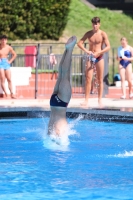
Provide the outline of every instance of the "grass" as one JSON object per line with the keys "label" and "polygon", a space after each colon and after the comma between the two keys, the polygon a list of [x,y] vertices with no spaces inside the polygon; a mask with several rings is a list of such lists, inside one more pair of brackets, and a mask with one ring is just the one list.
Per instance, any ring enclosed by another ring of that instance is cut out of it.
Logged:
{"label": "grass", "polygon": [[132,39],[133,37],[133,20],[130,16],[126,15],[123,13],[119,13],[106,9],[99,8],[93,9],[90,8],[80,0],[71,0],[70,9],[70,11],[68,15],[68,21],[64,31],[63,32],[62,36],[60,37],[59,41],[45,40],[36,41],[32,40],[28,40],[20,41],[22,40],[12,41],[9,42],[13,43],[22,43],[27,42],[32,43],[34,42],[39,43],[53,43],[66,42],[66,41],[70,36],[75,35],[77,36],[78,40],[82,37],[84,33],[91,29],[91,19],[95,16],[99,16],[101,19],[101,29],[107,32],[111,45],[111,47],[116,47],[120,45],[120,38],[124,36],[128,38],[129,44],[133,45]]}
{"label": "grass", "polygon": [[[106,9],[100,8],[92,9],[79,0],[72,0],[71,2],[69,15],[68,18],[68,22],[65,29],[63,33],[64,38],[68,36],[70,36],[74,34],[77,36],[78,40],[83,36],[85,32],[92,29],[91,20],[94,16],[96,16],[100,17],[101,21],[101,29],[105,31],[107,34],[112,48],[115,48],[115,55],[114,55],[116,58],[117,51],[116,47],[120,46],[120,38],[124,36],[128,39],[128,43],[132,46],[133,46],[133,21],[132,17],[124,14],[125,13],[120,13],[116,12]],[[109,82],[112,83],[113,81],[113,76],[112,57],[113,57],[112,53],[112,49],[111,49],[109,53],[109,58],[110,56],[109,63]],[[118,63],[115,59],[114,68],[114,73],[118,73]]]}
{"label": "grass", "polygon": [[68,22],[64,31],[63,34],[64,37],[73,35],[74,34],[77,36],[78,40],[82,37],[84,33],[91,29],[91,19],[95,16],[99,16],[101,20],[101,29],[105,31],[107,33],[112,47],[116,47],[120,45],[120,38],[124,36],[128,38],[129,44],[133,45],[133,20],[130,16],[123,14],[125,13],[120,13],[116,12],[106,9],[99,8],[93,9],[90,8],[79,0],[72,0],[71,2],[69,15],[68,18]]}
{"label": "grass", "polygon": [[[78,40],[84,35],[84,33],[91,29],[92,29],[91,23],[91,19],[95,16],[99,16],[101,19],[101,29],[105,31],[108,35],[110,43],[112,48],[120,46],[120,38],[124,36],[127,37],[128,41],[131,46],[133,46],[133,20],[131,16],[126,15],[123,13],[119,13],[106,9],[99,8],[93,9],[90,8],[86,5],[80,0],[71,0],[69,16],[68,14],[68,20],[67,24],[59,41],[45,40],[36,41],[32,40],[18,41],[13,41],[10,43],[22,43],[24,44],[25,42],[30,43],[52,43],[66,42],[66,41],[70,36],[75,35],[76,35]],[[110,59],[109,60],[109,79],[111,83],[112,81],[113,74],[112,71],[112,50],[110,50],[109,55]],[[56,53],[62,53],[64,49],[64,44],[63,46],[59,44],[54,44],[53,47],[53,52]],[[118,72],[118,64],[116,61],[114,67],[115,73]],[[80,50],[76,47],[74,50],[75,55],[76,54],[81,54]],[[43,49],[42,47],[42,53],[47,52],[47,45],[45,44]],[[115,54],[116,56],[117,52],[115,49]],[[19,49],[17,53],[21,50]]]}

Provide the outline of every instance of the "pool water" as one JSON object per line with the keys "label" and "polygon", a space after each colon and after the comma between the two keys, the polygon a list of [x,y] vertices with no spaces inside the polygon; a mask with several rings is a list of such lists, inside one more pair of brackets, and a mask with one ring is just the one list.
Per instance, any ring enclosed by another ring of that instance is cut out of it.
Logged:
{"label": "pool water", "polygon": [[132,200],[133,198],[133,124],[112,123],[100,122],[78,119],[69,120],[69,130],[66,131],[65,135],[60,138],[60,142],[52,141],[47,135],[48,118],[35,118],[31,119],[19,119],[1,120],[0,123],[0,200],[28,200],[45,200],[43,199],[54,200],[78,200],[82,199],[87,200]]}

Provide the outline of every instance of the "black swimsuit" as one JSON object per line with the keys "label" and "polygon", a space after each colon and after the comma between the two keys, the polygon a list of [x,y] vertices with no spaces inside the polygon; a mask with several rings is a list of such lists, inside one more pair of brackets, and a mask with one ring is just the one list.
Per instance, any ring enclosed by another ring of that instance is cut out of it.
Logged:
{"label": "black swimsuit", "polygon": [[59,107],[67,107],[68,103],[65,102],[60,99],[59,98],[57,95],[58,94],[53,94],[51,97],[50,102],[50,106]]}

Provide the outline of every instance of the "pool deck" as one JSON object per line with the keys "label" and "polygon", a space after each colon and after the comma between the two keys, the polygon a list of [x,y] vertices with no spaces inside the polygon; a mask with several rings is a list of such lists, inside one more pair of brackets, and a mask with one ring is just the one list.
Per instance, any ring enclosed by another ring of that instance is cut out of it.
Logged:
{"label": "pool deck", "polygon": [[[103,98],[103,103],[104,107],[103,108],[99,108],[97,98],[90,98],[89,103],[90,107],[81,107],[79,104],[85,100],[82,98],[72,98],[67,109],[67,113],[71,114],[72,115],[70,116],[78,114],[76,115],[83,114],[89,116],[91,115],[91,119],[95,116],[99,117],[107,115],[106,116],[106,118],[110,119],[110,116],[114,116],[118,118],[118,117],[123,119],[123,120],[128,118],[128,121],[133,122],[133,99],[126,99],[126,100],[111,98]],[[28,112],[36,113],[41,112],[49,112],[50,110],[49,103],[49,99],[1,99],[0,102],[0,117],[2,120],[3,113]]]}

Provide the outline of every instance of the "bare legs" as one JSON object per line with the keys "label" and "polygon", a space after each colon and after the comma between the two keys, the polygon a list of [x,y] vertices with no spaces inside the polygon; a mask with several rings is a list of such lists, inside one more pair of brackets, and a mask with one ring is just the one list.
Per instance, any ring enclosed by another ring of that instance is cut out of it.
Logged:
{"label": "bare legs", "polygon": [[70,78],[71,64],[72,56],[71,58],[72,54],[72,49],[71,49],[67,50],[67,52],[62,66],[62,70],[61,79],[58,92],[58,96],[61,100],[65,102],[69,102],[71,97],[71,91]]}
{"label": "bare legs", "polygon": [[[59,73],[57,81],[54,88],[53,94],[57,94],[57,95],[61,101],[68,103],[69,103],[71,96],[71,89],[70,80],[71,68],[72,52],[74,47],[76,43],[76,37],[74,36],[70,38],[66,44],[66,48],[62,57],[59,67]],[[67,124],[66,115],[66,107],[52,106],[51,105],[51,110],[50,119],[48,127],[48,134],[53,134],[54,131],[58,136],[65,132]]]}
{"label": "bare legs", "polygon": [[1,87],[4,92],[7,98],[7,92],[5,86],[5,73],[4,69],[0,69],[0,77],[1,83]]}
{"label": "bare legs", "polygon": [[97,77],[99,86],[98,89],[98,101],[100,108],[102,106],[102,102],[103,88],[103,80],[104,66],[104,61],[102,58],[99,62],[98,61],[96,65],[97,73]]}
{"label": "bare legs", "polygon": [[6,78],[8,83],[8,87],[9,89],[11,94],[11,98],[15,98],[15,96],[13,94],[12,84],[11,77],[11,71],[9,68],[8,70],[0,69],[0,73],[1,87],[3,90],[7,98],[7,95],[8,97],[7,92],[5,86],[5,80]]}
{"label": "bare legs", "polygon": [[119,66],[119,71],[121,79],[121,84],[122,94],[121,98],[124,98],[122,99],[126,98],[126,94],[125,81],[125,68],[123,68],[120,64]]}
{"label": "bare legs", "polygon": [[[76,37],[74,36],[70,38],[66,44],[66,50],[65,50],[60,63],[59,68],[59,74],[58,79],[55,86],[54,91],[53,93],[58,95],[59,98],[63,101],[68,103],[70,101],[71,95],[71,91],[70,78],[71,68],[72,52],[76,42]],[[69,47],[68,46],[73,40],[73,45]]]}
{"label": "bare legs", "polygon": [[120,65],[119,66],[119,71],[121,79],[121,83],[122,93],[122,97],[120,98],[124,98],[122,99],[126,98],[126,93],[125,80],[129,81],[128,82],[129,92],[129,98],[132,98],[132,64],[130,64],[125,68]]}
{"label": "bare legs", "polygon": [[92,81],[93,73],[93,69],[91,65],[90,61],[88,61],[86,67],[85,75],[86,75],[85,91],[85,100],[82,104],[81,102],[81,106],[88,106],[88,101],[90,93]]}
{"label": "bare legs", "polygon": [[132,98],[133,97],[132,92],[132,64],[129,64],[126,69],[126,78],[128,82],[129,92],[129,98]]}
{"label": "bare legs", "polygon": [[67,52],[66,49],[65,50],[60,62],[58,72],[58,78],[55,85],[54,89],[53,94],[57,94],[59,90],[59,86],[62,76],[62,65],[64,61],[66,53]]}
{"label": "bare legs", "polygon": [[[104,65],[104,61],[102,58],[100,61],[96,63],[96,65],[97,77],[99,86],[98,89],[98,102],[100,107],[102,106],[102,102],[103,86],[103,79]],[[88,102],[91,88],[93,73],[93,69],[91,65],[90,61],[87,62],[86,71],[86,78],[85,93],[85,101],[80,105],[83,106],[88,106]]]}

